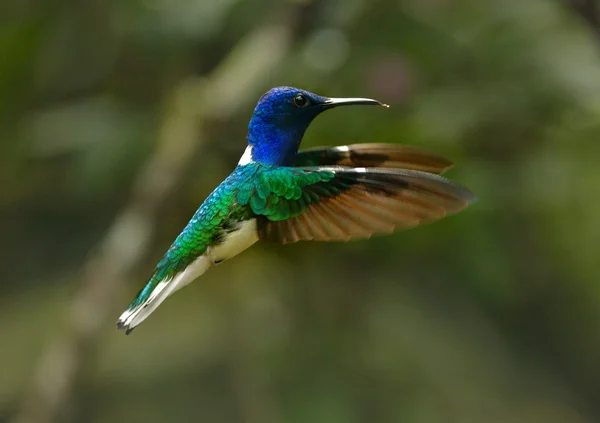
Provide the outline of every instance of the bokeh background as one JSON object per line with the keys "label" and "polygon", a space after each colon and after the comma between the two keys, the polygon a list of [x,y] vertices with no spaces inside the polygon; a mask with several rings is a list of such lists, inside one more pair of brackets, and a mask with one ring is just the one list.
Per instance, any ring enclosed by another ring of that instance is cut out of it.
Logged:
{"label": "bokeh background", "polygon": [[[330,0],[326,1],[206,0],[3,0],[0,11],[0,422],[23,423],[88,422],[351,423],[590,423],[600,421],[600,165],[600,16],[593,0]],[[473,190],[481,200],[463,213],[429,226],[363,242],[327,244],[257,245],[169,299],[129,337],[116,330],[115,321],[204,197],[231,171],[245,147],[246,126],[258,96],[275,85],[295,85],[327,96],[369,96],[391,104],[391,109],[343,108],[325,113],[309,128],[303,146],[374,142],[408,143],[434,150],[458,163],[448,176]]]}

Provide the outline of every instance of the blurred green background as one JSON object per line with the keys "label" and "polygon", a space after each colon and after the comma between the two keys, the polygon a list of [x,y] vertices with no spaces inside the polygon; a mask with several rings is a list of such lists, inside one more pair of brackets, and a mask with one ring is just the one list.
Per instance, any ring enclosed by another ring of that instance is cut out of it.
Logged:
{"label": "blurred green background", "polygon": [[[583,423],[600,421],[600,278],[598,255],[600,235],[600,25],[594,0],[333,0],[329,1],[203,0],[5,0],[0,7],[0,260],[0,422],[31,423],[53,422],[388,423]],[[457,162],[447,176],[473,190],[481,200],[465,212],[432,225],[363,242],[280,246],[260,244],[209,273],[167,301],[128,338],[115,329],[115,320],[150,274],[157,261],[207,194],[231,171],[245,148],[246,125],[260,94],[276,85],[294,85],[325,95],[374,97],[393,106],[389,109],[345,108],[328,112],[315,121],[304,139],[303,147],[364,142],[408,143],[433,150]]]}

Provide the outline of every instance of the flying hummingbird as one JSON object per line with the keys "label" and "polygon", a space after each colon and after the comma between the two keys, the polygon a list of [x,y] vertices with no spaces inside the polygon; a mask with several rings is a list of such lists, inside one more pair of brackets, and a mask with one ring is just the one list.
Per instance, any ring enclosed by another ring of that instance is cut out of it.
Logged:
{"label": "flying hummingbird", "polygon": [[213,266],[233,257],[260,240],[284,244],[307,240],[318,241],[345,241],[368,238],[375,233],[390,233],[395,229],[406,229],[438,220],[463,209],[477,199],[470,191],[451,182],[440,175],[453,165],[450,161],[433,153],[405,145],[385,144],[357,144],[344,146],[315,148],[298,151],[303,136],[312,120],[325,110],[344,105],[387,105],[368,98],[328,98],[294,87],[275,87],[259,98],[248,128],[248,145],[235,169],[206,199],[157,265],[151,278],[118,319],[117,326],[128,334],[148,317],[168,296],[193,281]]}

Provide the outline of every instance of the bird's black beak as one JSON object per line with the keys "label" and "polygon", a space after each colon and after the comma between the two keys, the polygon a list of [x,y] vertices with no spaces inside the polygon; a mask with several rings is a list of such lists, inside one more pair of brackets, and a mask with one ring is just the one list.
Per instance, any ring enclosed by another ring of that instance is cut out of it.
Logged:
{"label": "bird's black beak", "polygon": [[373,99],[363,98],[329,98],[322,103],[322,104],[325,109],[333,108],[335,107],[349,105],[376,105],[385,107],[389,107],[388,105]]}

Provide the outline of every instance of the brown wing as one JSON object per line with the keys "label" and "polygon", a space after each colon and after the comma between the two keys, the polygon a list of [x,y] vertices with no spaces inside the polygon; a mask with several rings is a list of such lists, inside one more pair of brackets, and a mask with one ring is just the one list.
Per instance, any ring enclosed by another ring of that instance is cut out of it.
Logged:
{"label": "brown wing", "polygon": [[393,168],[424,171],[436,174],[441,174],[453,166],[452,161],[429,151],[406,145],[388,144],[371,144],[367,143],[333,147],[319,147],[302,150],[297,153],[294,165],[298,167],[313,166],[332,166]]}
{"label": "brown wing", "polygon": [[332,168],[336,176],[326,183],[321,182],[303,187],[302,205],[306,208],[304,212],[294,217],[280,221],[271,221],[264,217],[258,218],[258,231],[261,239],[283,243],[291,243],[303,240],[324,241],[347,241],[355,239],[364,239],[378,233],[390,233],[397,229],[406,229],[441,219],[446,216],[459,212],[476,200],[475,196],[469,191],[440,176],[419,171],[372,168]]}

